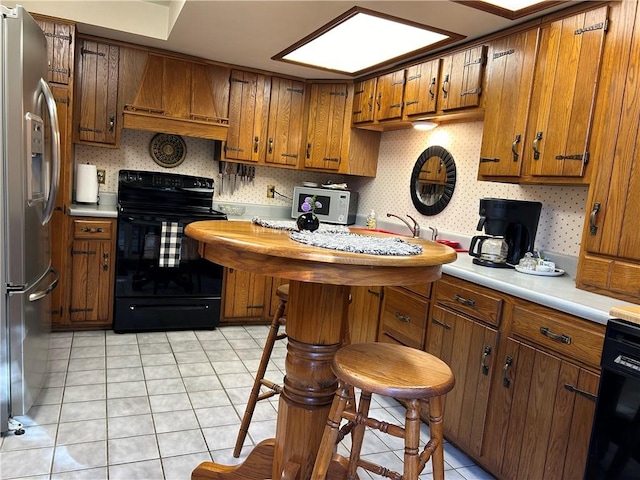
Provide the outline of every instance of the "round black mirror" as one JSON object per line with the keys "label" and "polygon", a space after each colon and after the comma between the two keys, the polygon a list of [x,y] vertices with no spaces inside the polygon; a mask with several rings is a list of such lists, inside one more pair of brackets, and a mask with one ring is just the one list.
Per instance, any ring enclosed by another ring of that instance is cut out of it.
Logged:
{"label": "round black mirror", "polygon": [[456,171],[455,162],[451,154],[445,148],[438,146],[430,146],[417,159],[412,172],[410,184],[410,191],[412,200],[415,207],[419,212],[425,215],[435,215],[443,211],[450,201],[454,191],[456,180]]}

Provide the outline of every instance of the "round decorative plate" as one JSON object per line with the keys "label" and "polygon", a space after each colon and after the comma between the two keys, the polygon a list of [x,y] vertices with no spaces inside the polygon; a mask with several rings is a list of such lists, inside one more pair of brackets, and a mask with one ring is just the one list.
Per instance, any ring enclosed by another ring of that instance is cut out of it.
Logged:
{"label": "round decorative plate", "polygon": [[181,136],[159,133],[154,136],[150,143],[150,154],[154,161],[159,165],[166,168],[172,168],[182,164],[186,156],[186,145]]}

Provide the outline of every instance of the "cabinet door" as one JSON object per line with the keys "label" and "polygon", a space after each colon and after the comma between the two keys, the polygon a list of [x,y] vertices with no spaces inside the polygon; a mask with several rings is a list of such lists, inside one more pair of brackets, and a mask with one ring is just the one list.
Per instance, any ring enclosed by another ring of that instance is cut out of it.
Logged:
{"label": "cabinet door", "polygon": [[69,312],[72,326],[81,327],[110,327],[112,320],[112,305],[113,279],[114,243],[110,240],[74,240],[72,244],[71,257],[71,296]]}
{"label": "cabinet door", "polygon": [[482,143],[478,176],[497,176],[518,177],[521,173],[526,123],[532,87],[538,30],[534,29],[494,41],[489,47],[486,76],[485,111]]}
{"label": "cabinet door", "polygon": [[409,117],[433,113],[436,111],[438,86],[441,60],[438,59],[411,66],[406,71],[406,79],[404,91],[404,106],[403,117]]}
{"label": "cabinet door", "polygon": [[353,106],[352,111],[352,124],[371,122],[374,120],[374,99],[376,87],[376,77],[355,83]]}
{"label": "cabinet door", "polygon": [[453,390],[446,395],[445,404],[444,430],[458,445],[480,456],[484,436],[486,411],[488,407],[489,391],[494,370],[494,361],[497,345],[497,331],[438,305],[434,305],[427,335],[426,351],[445,361],[453,371],[456,381]]}
{"label": "cabinet door", "polygon": [[348,89],[347,84],[312,84],[310,90],[310,101],[308,121],[307,140],[305,156],[305,168],[333,170],[338,170],[342,160],[342,150],[344,123],[346,118],[347,98]]}
{"label": "cabinet door", "polygon": [[229,117],[229,125],[228,136],[224,151],[225,158],[239,160],[257,162],[265,158],[270,94],[270,78],[264,75],[240,71],[232,71],[230,80]]}
{"label": "cabinet door", "polygon": [[403,96],[405,79],[404,81],[405,70],[398,71],[379,76],[377,79],[376,93],[375,116],[376,120],[380,121],[398,119],[402,118]]}
{"label": "cabinet door", "polygon": [[57,84],[68,85],[71,79],[73,63],[73,50],[72,46],[75,29],[73,25],[68,24],[58,23],[48,20],[36,18],[36,20],[43,32],[47,40],[48,64],[48,82]]}
{"label": "cabinet door", "polygon": [[76,89],[77,109],[77,123],[76,140],[80,142],[115,145],[116,139],[117,104],[119,64],[119,47],[87,40],[83,40],[79,51],[78,70]]}
{"label": "cabinet door", "polygon": [[362,343],[375,342],[377,337],[379,316],[383,292],[382,287],[378,286],[374,287],[370,286],[350,287],[350,302],[348,312],[350,340],[351,344]]}
{"label": "cabinet door", "polygon": [[251,317],[249,318],[263,318],[268,311],[266,307],[267,299],[271,292],[271,277],[246,272],[231,268],[225,269],[225,284],[223,301],[224,305],[223,309],[224,317],[223,321],[227,319]]}
{"label": "cabinet door", "polygon": [[269,164],[297,166],[302,143],[305,86],[303,82],[284,79],[272,76],[271,83],[268,129],[265,163]]}
{"label": "cabinet door", "polygon": [[51,305],[52,323],[54,328],[66,323],[66,300],[68,272],[67,254],[69,249],[68,238],[68,220],[66,214],[67,206],[70,202],[71,197],[70,184],[70,173],[72,162],[71,156],[69,124],[71,120],[69,87],[50,85],[56,103],[60,134],[61,161],[59,190],[51,221],[51,257],[52,267],[60,271],[60,281],[58,287],[51,293]]}
{"label": "cabinet door", "polygon": [[583,479],[599,377],[571,363],[512,339],[507,339],[501,377],[496,380],[488,417],[485,458],[506,479],[538,478]]}
{"label": "cabinet door", "polygon": [[595,101],[607,23],[608,6],[604,6],[594,10],[562,19],[541,27],[539,56],[536,64],[530,121],[527,138],[526,155],[530,156],[531,174],[537,176],[579,177],[583,175],[585,166],[589,159],[589,147],[593,109]]}
{"label": "cabinet door", "polygon": [[441,84],[438,102],[441,110],[445,111],[462,108],[476,107],[479,105],[484,67],[486,60],[486,46],[478,46],[443,57]]}

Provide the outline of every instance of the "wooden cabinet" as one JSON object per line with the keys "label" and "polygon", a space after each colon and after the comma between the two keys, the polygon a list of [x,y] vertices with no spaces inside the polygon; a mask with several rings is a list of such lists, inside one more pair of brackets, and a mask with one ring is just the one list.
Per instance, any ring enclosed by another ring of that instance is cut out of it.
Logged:
{"label": "wooden cabinet", "polygon": [[640,238],[637,233],[640,215],[640,180],[637,174],[639,163],[638,125],[640,121],[639,80],[635,73],[640,65],[640,38],[636,33],[640,25],[640,13],[637,2],[622,2],[611,6],[611,24],[617,26],[608,32],[603,61],[601,81],[594,117],[593,158],[597,159],[593,181],[588,198],[582,246],[576,283],[578,287],[637,303],[640,299]]}
{"label": "wooden cabinet", "polygon": [[491,44],[487,76],[485,122],[478,179],[512,182],[517,178],[518,183],[589,183],[588,169],[591,146],[592,119],[598,85],[608,18],[608,6],[597,8],[542,24],[539,28],[496,40]]}
{"label": "wooden cabinet", "polygon": [[384,297],[380,317],[378,336],[378,341],[382,342],[400,344],[419,349],[423,349],[425,340],[427,314],[429,303],[428,296],[424,296],[416,292],[416,289],[410,290],[398,287],[387,287],[384,291]]}
{"label": "wooden cabinet", "polygon": [[304,114],[304,101],[305,87],[304,82],[241,71],[232,71],[230,82],[229,133],[224,149],[225,159],[245,161],[268,164],[276,166],[297,166],[301,150]]}
{"label": "wooden cabinet", "polygon": [[71,290],[69,312],[69,327],[73,329],[96,329],[111,328],[114,280],[116,219],[83,219],[73,218],[71,222],[72,239],[71,252]]}
{"label": "wooden cabinet", "polygon": [[54,84],[69,85],[72,83],[74,60],[73,44],[75,36],[75,25],[71,23],[66,23],[61,20],[55,20],[34,15],[34,18],[44,33],[47,41],[48,63],[48,76],[47,81]]}
{"label": "wooden cabinet", "polygon": [[525,134],[532,86],[538,34],[538,29],[533,29],[496,40],[489,45],[486,76],[485,103],[485,115],[478,177],[481,179],[498,176],[505,177],[519,177],[522,172],[522,164]]}
{"label": "wooden cabinet", "polygon": [[307,132],[305,144],[304,167],[306,169],[372,177],[376,175],[377,162],[380,140],[380,132],[355,129],[351,129],[351,120],[347,112],[352,112],[354,85],[345,83],[313,83],[308,85],[309,93],[307,124]]}
{"label": "wooden cabinet", "polygon": [[[430,314],[426,347],[426,351],[440,358],[450,366],[456,379],[456,384],[453,390],[446,395],[444,427],[445,435],[466,451],[480,457],[484,438],[485,418],[488,405],[490,388],[495,369],[495,357],[498,346],[498,332],[494,326],[485,324],[486,320],[496,325],[501,316],[502,302],[491,303],[483,292],[473,292],[459,281],[448,279],[437,283],[435,301]],[[477,299],[479,309],[475,310]],[[451,303],[453,291],[453,298],[455,303]]]}
{"label": "wooden cabinet", "polygon": [[119,47],[85,39],[80,41],[77,54],[78,62],[78,74],[75,84],[76,91],[75,98],[77,99],[74,117],[74,139],[76,143],[98,144],[104,146],[117,146],[117,117],[119,60]]}
{"label": "wooden cabinet", "polygon": [[231,268],[225,268],[223,282],[224,288],[222,306],[221,325],[234,323],[238,323],[238,319],[242,319],[242,324],[253,323],[264,323],[264,319],[268,317],[272,288],[272,277],[250,273]]}
{"label": "wooden cabinet", "polygon": [[350,300],[348,312],[349,330],[350,341],[352,344],[359,343],[366,343],[375,342],[377,338],[380,312],[384,293],[383,287],[377,286],[352,286],[350,290]]}
{"label": "wooden cabinet", "polygon": [[357,124],[367,122],[373,122],[374,118],[374,100],[376,88],[376,77],[364,80],[355,83],[353,104],[352,107],[352,123]]}
{"label": "wooden cabinet", "polygon": [[439,91],[438,108],[444,112],[459,109],[479,106],[482,89],[483,74],[486,61],[486,46],[478,45],[443,57],[442,62],[441,79]]}
{"label": "wooden cabinet", "polygon": [[500,360],[501,374],[496,382],[491,399],[487,425],[489,431],[484,452],[486,460],[503,479],[541,478],[576,479],[583,478],[598,386],[599,376],[573,363],[509,337]]}
{"label": "wooden cabinet", "polygon": [[437,59],[410,66],[406,70],[406,77],[403,100],[404,105],[403,118],[409,120],[417,117],[435,113],[437,110],[438,87],[440,75],[440,69],[441,59]]}
{"label": "wooden cabinet", "polygon": [[374,112],[376,121],[396,120],[402,118],[403,106],[403,99],[405,79],[405,70],[403,69],[377,77],[376,88]]}

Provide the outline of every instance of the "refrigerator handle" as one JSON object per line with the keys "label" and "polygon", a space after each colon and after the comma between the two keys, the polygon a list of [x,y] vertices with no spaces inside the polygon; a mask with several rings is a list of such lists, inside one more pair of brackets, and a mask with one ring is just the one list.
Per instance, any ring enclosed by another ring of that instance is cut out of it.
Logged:
{"label": "refrigerator handle", "polygon": [[55,268],[51,267],[50,269],[50,273],[53,273],[55,277],[54,279],[45,289],[37,291],[29,295],[28,299],[31,303],[41,299],[45,297],[55,289],[58,284],[59,280],[59,272]]}
{"label": "refrigerator handle", "polygon": [[40,82],[41,89],[45,99],[50,120],[51,136],[51,174],[50,183],[48,191],[48,198],[43,213],[42,224],[45,225],[50,221],[54,209],[59,186],[60,164],[61,159],[60,148],[60,135],[56,104],[52,93],[49,86],[45,80],[41,77]]}

